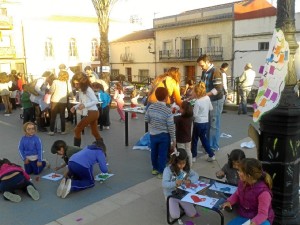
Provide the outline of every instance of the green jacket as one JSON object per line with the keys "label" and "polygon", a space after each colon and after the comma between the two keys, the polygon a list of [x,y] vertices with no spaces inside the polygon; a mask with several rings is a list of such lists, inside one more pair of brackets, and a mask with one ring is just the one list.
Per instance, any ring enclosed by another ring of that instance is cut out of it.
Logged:
{"label": "green jacket", "polygon": [[64,163],[68,164],[68,162],[71,156],[76,153],[80,151],[81,149],[82,151],[82,148],[75,146],[67,146],[67,150],[66,148],[65,153],[62,157],[62,159],[66,162]]}

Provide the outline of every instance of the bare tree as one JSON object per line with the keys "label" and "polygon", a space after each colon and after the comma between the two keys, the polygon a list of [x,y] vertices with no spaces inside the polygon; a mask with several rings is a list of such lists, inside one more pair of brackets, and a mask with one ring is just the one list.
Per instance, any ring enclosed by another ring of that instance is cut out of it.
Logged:
{"label": "bare tree", "polygon": [[[120,1],[118,0],[92,0],[98,19],[98,26],[100,34],[100,41],[99,56],[100,66],[110,66],[109,59],[109,43],[108,38],[109,28],[109,24],[110,14],[112,9],[116,2]],[[102,72],[102,77],[105,81],[109,83],[110,79],[110,73],[106,72]]]}

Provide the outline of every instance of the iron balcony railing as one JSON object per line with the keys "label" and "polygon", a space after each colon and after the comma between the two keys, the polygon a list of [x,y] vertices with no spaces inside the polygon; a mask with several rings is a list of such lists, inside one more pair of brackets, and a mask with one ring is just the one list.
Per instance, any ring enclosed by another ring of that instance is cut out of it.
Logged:
{"label": "iron balcony railing", "polygon": [[200,55],[205,54],[209,55],[213,60],[222,60],[223,58],[223,47],[207,47],[203,48],[197,48],[187,49],[167,50],[160,50],[159,53],[159,60],[172,60],[176,59],[181,60],[196,60]]}

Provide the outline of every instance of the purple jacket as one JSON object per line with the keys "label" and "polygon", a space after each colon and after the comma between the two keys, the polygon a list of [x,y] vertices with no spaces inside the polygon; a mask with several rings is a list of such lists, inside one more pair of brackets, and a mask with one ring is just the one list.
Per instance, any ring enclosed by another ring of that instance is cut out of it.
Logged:
{"label": "purple jacket", "polygon": [[[258,208],[259,202],[258,198],[260,194],[264,193],[262,192],[268,192],[272,197],[272,194],[269,188],[264,181],[259,181],[253,185],[247,185],[245,186],[243,182],[239,180],[238,187],[238,191],[231,196],[228,200],[228,201],[232,203],[236,201],[238,197],[238,200],[239,206],[237,210],[239,215],[246,218],[252,219],[257,216],[258,212]],[[272,223],[274,219],[274,212],[272,208],[272,205],[270,203],[268,211],[268,216],[267,220],[272,224]]]}

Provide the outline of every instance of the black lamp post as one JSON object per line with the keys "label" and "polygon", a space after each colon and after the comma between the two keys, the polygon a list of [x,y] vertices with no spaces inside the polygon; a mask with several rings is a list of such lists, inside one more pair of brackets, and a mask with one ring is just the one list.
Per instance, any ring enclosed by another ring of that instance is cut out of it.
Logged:
{"label": "black lamp post", "polygon": [[295,38],[295,0],[277,0],[277,13],[276,28],[281,28],[285,35],[285,38],[289,44],[290,50],[288,69],[288,73],[285,81],[286,85],[282,93],[280,101],[278,106],[263,116],[260,121],[260,129],[261,131],[258,158],[263,164],[264,169],[273,176],[273,199],[272,203],[275,213],[275,219],[273,224],[278,225],[300,225],[299,204],[299,176],[300,154],[300,100],[294,90],[297,80],[294,57],[298,45]]}

